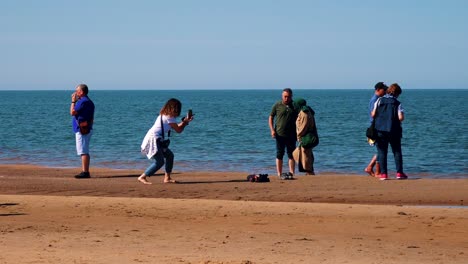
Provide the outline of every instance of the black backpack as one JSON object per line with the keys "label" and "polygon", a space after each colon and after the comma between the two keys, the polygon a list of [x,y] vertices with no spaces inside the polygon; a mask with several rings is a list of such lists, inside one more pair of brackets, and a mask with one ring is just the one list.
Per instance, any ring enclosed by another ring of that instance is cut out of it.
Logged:
{"label": "black backpack", "polygon": [[247,181],[254,182],[270,182],[270,179],[268,178],[268,174],[252,174],[247,176]]}

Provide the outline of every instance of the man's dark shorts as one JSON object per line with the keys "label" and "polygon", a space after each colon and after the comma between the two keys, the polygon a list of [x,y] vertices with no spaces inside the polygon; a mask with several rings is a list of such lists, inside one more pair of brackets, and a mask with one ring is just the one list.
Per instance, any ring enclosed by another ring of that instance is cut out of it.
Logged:
{"label": "man's dark shorts", "polygon": [[293,155],[292,154],[296,147],[296,138],[294,137],[282,137],[277,135],[275,138],[276,140],[276,158],[282,160],[285,153],[285,149],[286,147],[286,152],[289,159],[293,159]]}

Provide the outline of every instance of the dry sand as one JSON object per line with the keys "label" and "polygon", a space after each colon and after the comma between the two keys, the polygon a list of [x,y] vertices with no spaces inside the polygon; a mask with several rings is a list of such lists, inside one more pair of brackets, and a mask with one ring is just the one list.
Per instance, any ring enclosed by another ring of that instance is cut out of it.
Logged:
{"label": "dry sand", "polygon": [[0,165],[0,263],[256,263],[468,263],[468,208],[461,206],[468,202],[468,179],[417,179],[402,181],[393,180],[382,182],[366,176],[342,175],[299,176],[294,181],[282,181],[272,176],[270,183],[251,183],[245,181],[246,173],[198,172],[186,172],[173,174],[180,184],[161,184],[162,177],[151,177],[152,185],[143,185],[135,179],[142,171],[99,169],[93,169],[93,179],[75,180],[76,169],[61,169],[14,165]]}

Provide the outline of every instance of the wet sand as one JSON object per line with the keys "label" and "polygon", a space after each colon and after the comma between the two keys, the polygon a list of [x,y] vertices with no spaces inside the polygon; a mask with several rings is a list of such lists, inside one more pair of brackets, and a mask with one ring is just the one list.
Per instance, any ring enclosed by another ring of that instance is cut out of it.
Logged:
{"label": "wet sand", "polygon": [[73,179],[78,169],[62,169],[15,165],[0,165],[0,263],[403,263],[468,263],[468,209],[464,206],[468,199],[468,179],[412,179],[404,181],[391,180],[383,182],[365,175],[337,175],[297,176],[297,180],[283,181],[271,176],[271,183],[251,183],[245,181],[246,173],[202,172],[176,172],[173,176],[180,184],[162,184],[162,177],[151,177],[152,185],[143,185],[136,180],[141,170],[93,169],[91,179]]}

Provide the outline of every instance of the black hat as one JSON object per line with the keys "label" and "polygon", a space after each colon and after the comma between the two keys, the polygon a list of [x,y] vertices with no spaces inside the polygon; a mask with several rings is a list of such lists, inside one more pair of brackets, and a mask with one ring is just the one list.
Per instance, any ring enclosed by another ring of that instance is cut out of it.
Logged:
{"label": "black hat", "polygon": [[378,82],[375,86],[375,88],[374,86],[375,90],[377,90],[382,89],[387,90],[388,87],[382,82]]}

